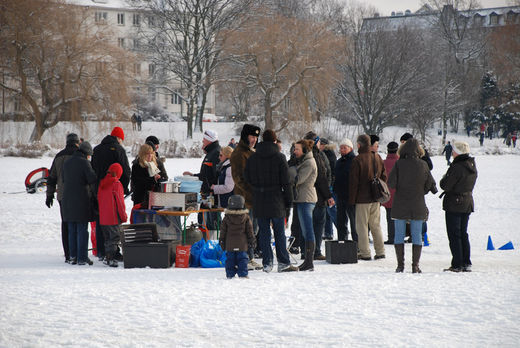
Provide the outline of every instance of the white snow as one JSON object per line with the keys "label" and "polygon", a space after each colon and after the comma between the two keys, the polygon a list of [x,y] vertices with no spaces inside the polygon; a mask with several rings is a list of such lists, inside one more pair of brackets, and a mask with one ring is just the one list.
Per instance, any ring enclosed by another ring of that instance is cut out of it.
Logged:
{"label": "white snow", "polygon": [[[520,162],[515,155],[476,155],[479,175],[474,193],[477,210],[470,217],[469,233],[472,246],[473,273],[455,274],[442,271],[451,260],[439,195],[426,197],[429,210],[428,234],[431,245],[424,248],[421,261],[422,275],[411,274],[411,245],[406,246],[406,274],[394,274],[396,263],[393,248],[385,245],[387,259],[347,265],[331,265],[323,261],[315,262],[315,271],[283,274],[251,271],[247,280],[226,280],[224,269],[140,269],[108,268],[96,260],[93,266],[71,266],[63,262],[60,232],[60,217],[57,203],[49,210],[44,204],[45,194],[10,193],[24,190],[24,179],[28,172],[41,166],[50,167],[52,156],[35,159],[0,157],[0,288],[0,347],[107,346],[211,346],[459,346],[482,347],[486,346],[517,347],[520,340],[518,321],[520,313],[520,240],[518,231],[520,214],[518,180]],[[179,175],[186,170],[197,172],[202,159],[167,159],[166,166],[169,176]],[[438,183],[447,168],[444,157],[434,155],[434,176]],[[516,248],[511,251],[486,251],[488,234],[492,236],[496,248],[511,240]],[[228,124],[227,134],[223,128],[221,138],[226,140],[234,135]],[[382,208],[381,222],[386,237],[385,214]]]}

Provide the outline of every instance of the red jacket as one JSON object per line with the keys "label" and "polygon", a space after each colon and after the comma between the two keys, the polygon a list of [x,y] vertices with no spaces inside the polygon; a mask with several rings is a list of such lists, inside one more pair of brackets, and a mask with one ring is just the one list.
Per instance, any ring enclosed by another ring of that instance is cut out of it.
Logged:
{"label": "red jacket", "polygon": [[118,178],[108,175],[100,181],[98,192],[99,216],[100,225],[119,225],[119,224],[127,221],[126,206],[125,208],[123,187]]}
{"label": "red jacket", "polygon": [[[400,157],[396,154],[389,153],[384,161],[384,164],[386,172],[388,176],[392,170],[392,169],[399,158]],[[396,189],[390,188],[389,189],[391,196],[390,200],[382,205],[386,208],[392,208],[393,201]]]}

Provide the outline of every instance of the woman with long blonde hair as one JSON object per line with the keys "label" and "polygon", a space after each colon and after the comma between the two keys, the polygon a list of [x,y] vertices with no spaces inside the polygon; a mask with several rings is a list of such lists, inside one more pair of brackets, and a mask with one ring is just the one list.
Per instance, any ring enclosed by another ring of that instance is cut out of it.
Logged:
{"label": "woman with long blonde hair", "polygon": [[133,162],[131,178],[132,198],[134,205],[147,201],[148,197],[148,191],[153,191],[159,183],[166,180],[166,178],[158,168],[154,149],[149,144],[144,144],[140,147],[138,155]]}

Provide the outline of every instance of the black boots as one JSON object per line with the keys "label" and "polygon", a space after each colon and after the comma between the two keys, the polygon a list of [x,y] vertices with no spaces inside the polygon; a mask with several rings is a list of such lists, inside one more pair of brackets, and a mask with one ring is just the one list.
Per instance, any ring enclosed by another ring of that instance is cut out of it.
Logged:
{"label": "black boots", "polygon": [[315,242],[313,241],[306,241],[305,244],[305,261],[298,267],[300,271],[314,271],[313,262],[315,246]]}
{"label": "black boots", "polygon": [[395,271],[397,273],[403,273],[404,271],[404,244],[395,244],[394,246],[396,254],[397,263],[397,267]]}
{"label": "black boots", "polygon": [[421,256],[422,246],[423,245],[414,245],[416,244],[412,245],[412,273],[422,273],[422,272],[419,267],[419,261]]}

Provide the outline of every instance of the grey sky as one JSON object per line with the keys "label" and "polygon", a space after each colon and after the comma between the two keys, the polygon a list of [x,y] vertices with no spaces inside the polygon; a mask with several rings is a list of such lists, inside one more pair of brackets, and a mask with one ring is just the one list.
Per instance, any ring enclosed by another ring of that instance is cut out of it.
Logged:
{"label": "grey sky", "polygon": [[[381,16],[389,16],[392,11],[400,11],[404,12],[406,9],[410,9],[413,12],[417,11],[421,5],[422,0],[397,0],[399,1],[391,0],[363,0],[362,3],[371,4],[379,10]],[[508,0],[479,0],[483,8],[495,7],[508,6]]]}

